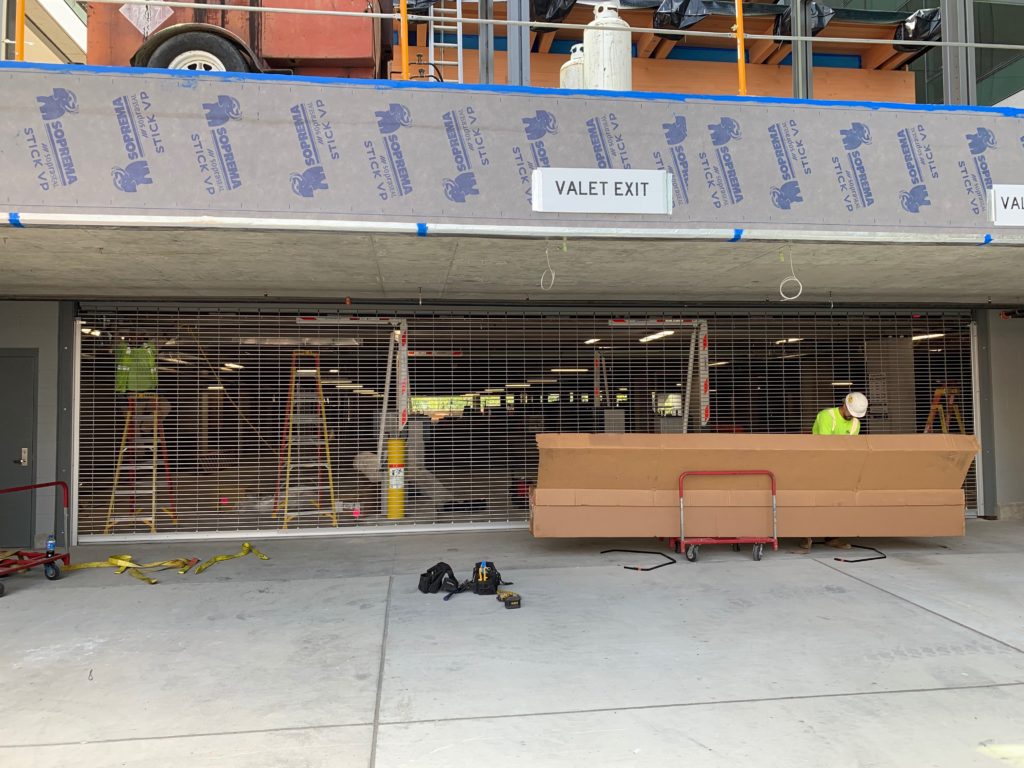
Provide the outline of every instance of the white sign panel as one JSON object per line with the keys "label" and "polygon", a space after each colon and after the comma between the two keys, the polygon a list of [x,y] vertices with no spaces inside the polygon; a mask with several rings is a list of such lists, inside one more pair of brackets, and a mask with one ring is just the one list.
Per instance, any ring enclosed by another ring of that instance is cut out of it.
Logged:
{"label": "white sign panel", "polygon": [[1024,185],[993,185],[991,192],[990,209],[993,223],[998,226],[1014,226],[1019,227],[1024,226]]}
{"label": "white sign panel", "polygon": [[152,6],[143,6],[127,4],[119,9],[121,14],[147,38],[168,19],[173,15],[173,11],[170,7]]}
{"label": "white sign panel", "polygon": [[672,214],[671,176],[664,170],[557,168],[536,168],[532,175],[532,210],[542,212],[629,214]]}

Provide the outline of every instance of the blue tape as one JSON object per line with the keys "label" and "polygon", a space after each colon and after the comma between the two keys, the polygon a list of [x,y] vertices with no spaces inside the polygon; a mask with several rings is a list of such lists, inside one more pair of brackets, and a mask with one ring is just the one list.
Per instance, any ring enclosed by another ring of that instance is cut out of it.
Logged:
{"label": "blue tape", "polygon": [[634,91],[603,91],[499,85],[461,84],[413,81],[392,81],[277,74],[197,72],[186,70],[164,70],[124,67],[88,66],[69,64],[43,64],[28,62],[0,62],[0,72],[6,69],[19,69],[79,75],[122,75],[177,79],[192,88],[196,77],[241,82],[279,81],[292,84],[311,83],[339,87],[361,86],[381,90],[433,90],[552,96],[579,95],[593,97],[682,103],[705,102],[790,105],[816,109],[822,106],[862,108],[872,110],[888,109],[909,112],[929,112],[991,114],[1009,117],[1024,117],[1024,109],[1013,107],[985,107],[964,105],[916,104],[846,100],[805,100],[777,97],[686,94]]}
{"label": "blue tape", "polygon": [[739,242],[742,238],[744,231],[742,228],[735,228],[733,236],[728,242]]}
{"label": "blue tape", "polygon": [[20,214],[16,212],[10,212],[8,216],[8,222],[10,226],[18,228],[24,228],[24,224],[22,223],[20,218]]}
{"label": "blue tape", "polygon": [[417,223],[417,236],[426,237],[428,233],[428,227],[426,223]]}
{"label": "blue tape", "polygon": [[987,245],[993,242],[994,239],[992,235],[987,232],[984,236],[983,242],[978,245],[982,246]]}

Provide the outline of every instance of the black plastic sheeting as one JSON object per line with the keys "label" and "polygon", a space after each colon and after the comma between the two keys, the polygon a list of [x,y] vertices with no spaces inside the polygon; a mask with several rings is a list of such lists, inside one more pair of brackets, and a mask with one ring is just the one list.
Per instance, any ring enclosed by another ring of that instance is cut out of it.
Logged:
{"label": "black plastic sheeting", "polygon": [[[811,36],[819,34],[828,24],[836,14],[836,10],[826,5],[816,2],[810,2],[805,4],[807,19],[807,29]],[[793,34],[792,19],[792,6],[787,5],[784,12],[776,19],[775,34],[783,36],[789,36]]]}
{"label": "black plastic sheeting", "polygon": [[[531,21],[540,21],[550,23],[559,23],[563,22],[576,4],[576,0],[531,0],[530,7],[530,15]],[[544,28],[533,29],[538,32],[549,31]]]}
{"label": "black plastic sheeting", "polygon": [[[426,15],[431,7],[436,4],[437,0],[408,0],[407,8],[410,15]],[[397,3],[394,4],[397,8]]]}
{"label": "black plastic sheeting", "polygon": [[[735,17],[735,3],[712,0],[663,0],[653,16],[653,28],[669,30],[685,30],[695,25],[708,16],[720,16]],[[784,7],[758,3],[744,3],[744,12],[747,17],[762,16],[780,16],[784,11]],[[677,35],[658,35],[667,39],[680,39]]]}
{"label": "black plastic sheeting", "polygon": [[[906,40],[915,41],[934,41],[941,40],[941,14],[940,9],[922,9],[910,15],[906,21],[898,27],[894,37],[894,41]],[[897,52],[924,54],[930,48],[921,46],[907,46],[894,42],[893,47]]]}

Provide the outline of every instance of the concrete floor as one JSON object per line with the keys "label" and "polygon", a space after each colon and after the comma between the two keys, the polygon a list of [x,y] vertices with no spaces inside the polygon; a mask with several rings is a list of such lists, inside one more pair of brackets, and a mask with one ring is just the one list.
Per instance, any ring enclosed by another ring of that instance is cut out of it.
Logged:
{"label": "concrete floor", "polygon": [[[525,532],[267,541],[268,563],[252,557],[218,564],[198,577],[166,572],[155,587],[105,570],[80,571],[48,584],[38,573],[6,579],[7,595],[0,602],[0,681],[8,704],[0,720],[0,765],[159,766],[176,764],[257,768],[376,766],[787,766],[969,766],[1024,765],[1024,523],[971,521],[966,539],[874,542],[890,555],[882,561],[840,565],[823,547],[806,557],[784,548],[759,563],[725,548],[705,548],[700,559],[644,573],[623,570],[620,564],[657,563],[656,556],[599,554],[606,547],[656,549],[654,541],[534,541]],[[520,611],[506,611],[492,598],[463,594],[448,602],[416,591],[417,574],[440,559],[452,563],[461,578],[481,558],[494,559],[525,600]],[[118,546],[141,560],[232,551],[234,544]],[[104,558],[115,550],[86,546],[73,553],[77,562]]]}

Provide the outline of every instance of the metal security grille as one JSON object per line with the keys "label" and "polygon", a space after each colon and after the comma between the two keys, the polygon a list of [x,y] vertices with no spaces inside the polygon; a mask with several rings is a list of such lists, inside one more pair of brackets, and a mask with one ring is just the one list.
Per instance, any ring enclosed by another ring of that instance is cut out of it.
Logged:
{"label": "metal security grille", "polygon": [[[528,490],[537,470],[537,432],[808,432],[818,410],[836,404],[850,390],[864,391],[872,402],[864,433],[973,432],[971,320],[968,312],[775,312],[633,310],[628,313],[495,311],[358,313],[310,308],[220,308],[96,306],[82,308],[78,445],[79,534],[189,534],[265,530],[347,530],[386,526],[520,524],[528,520]],[[694,327],[706,328],[709,341],[704,366],[694,356]],[[973,468],[966,485],[969,509],[978,504]],[[401,354],[399,337],[407,329],[408,359]],[[408,369],[408,401],[401,395]],[[400,425],[406,402],[409,423]]]}

